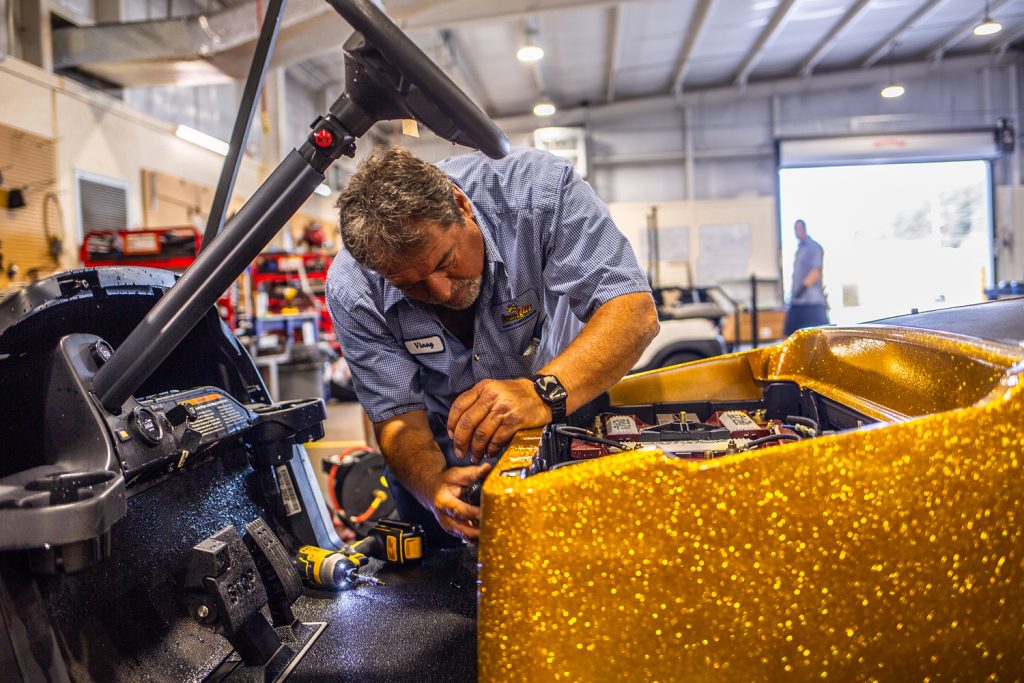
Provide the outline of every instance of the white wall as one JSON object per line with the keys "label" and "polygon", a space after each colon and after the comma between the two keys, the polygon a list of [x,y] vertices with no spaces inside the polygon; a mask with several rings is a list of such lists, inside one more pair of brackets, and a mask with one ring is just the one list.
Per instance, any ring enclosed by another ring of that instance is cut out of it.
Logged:
{"label": "white wall", "polygon": [[[77,260],[78,233],[74,173],[79,170],[125,181],[130,186],[129,205],[130,225],[139,225],[143,217],[141,179],[142,169],[160,171],[213,187],[217,182],[224,157],[176,137],[172,125],[135,111],[115,99],[12,58],[0,61],[0,124],[56,140],[56,169],[55,185],[64,218],[66,251],[63,265],[70,268]],[[236,194],[246,196],[255,191],[261,181],[272,169],[247,156],[243,159],[235,187]],[[329,200],[315,196],[303,207],[305,212],[333,221],[334,211]]]}
{"label": "white wall", "polygon": [[1001,186],[997,188],[994,208],[996,213],[995,240],[994,250],[997,258],[997,274],[1000,279],[1021,279],[1024,274],[1024,229],[1020,226],[1024,226],[1024,187],[1018,186]]}

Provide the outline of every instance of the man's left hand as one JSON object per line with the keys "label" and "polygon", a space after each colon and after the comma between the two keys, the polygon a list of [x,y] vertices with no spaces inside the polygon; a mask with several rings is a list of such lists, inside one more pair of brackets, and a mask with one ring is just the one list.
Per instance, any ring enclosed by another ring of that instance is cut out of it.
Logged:
{"label": "man's left hand", "polygon": [[447,425],[449,437],[453,439],[456,457],[462,458],[469,454],[473,462],[478,462],[487,455],[495,455],[520,430],[547,424],[552,418],[550,407],[539,398],[530,379],[523,378],[511,380],[483,380],[457,398],[451,408]]}

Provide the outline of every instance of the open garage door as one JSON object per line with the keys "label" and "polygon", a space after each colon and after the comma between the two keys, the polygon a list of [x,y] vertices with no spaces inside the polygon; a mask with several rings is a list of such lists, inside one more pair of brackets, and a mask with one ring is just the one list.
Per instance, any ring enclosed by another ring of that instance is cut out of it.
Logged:
{"label": "open garage door", "polygon": [[779,190],[783,278],[787,295],[791,289],[792,266],[797,244],[792,227],[797,218],[806,220],[809,234],[824,247],[824,282],[832,323],[849,324],[917,310],[930,310],[980,301],[993,273],[991,159],[999,154],[992,130],[975,133],[841,138],[785,141],[780,144]]}

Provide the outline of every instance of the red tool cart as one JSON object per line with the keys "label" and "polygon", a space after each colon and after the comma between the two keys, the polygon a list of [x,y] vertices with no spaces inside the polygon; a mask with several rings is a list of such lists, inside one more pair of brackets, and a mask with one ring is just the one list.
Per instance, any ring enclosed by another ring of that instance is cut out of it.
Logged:
{"label": "red tool cart", "polygon": [[[193,263],[201,247],[202,234],[192,226],[176,226],[172,227],[131,230],[105,230],[91,231],[86,234],[80,249],[80,260],[86,267],[105,266],[134,266],[158,268],[179,272],[184,271]],[[235,295],[234,286],[217,300],[219,313],[232,329],[236,327]]]}

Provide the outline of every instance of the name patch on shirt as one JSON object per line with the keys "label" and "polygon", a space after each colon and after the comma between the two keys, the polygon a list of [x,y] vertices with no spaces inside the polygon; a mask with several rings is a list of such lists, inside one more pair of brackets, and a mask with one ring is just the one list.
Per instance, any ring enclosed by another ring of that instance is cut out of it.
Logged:
{"label": "name patch on shirt", "polygon": [[445,348],[443,340],[440,336],[435,335],[433,336],[410,340],[404,342],[406,349],[413,355],[421,355],[434,354],[443,352]]}

